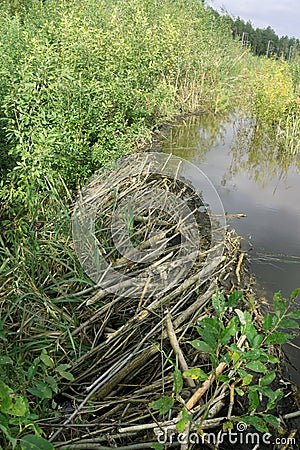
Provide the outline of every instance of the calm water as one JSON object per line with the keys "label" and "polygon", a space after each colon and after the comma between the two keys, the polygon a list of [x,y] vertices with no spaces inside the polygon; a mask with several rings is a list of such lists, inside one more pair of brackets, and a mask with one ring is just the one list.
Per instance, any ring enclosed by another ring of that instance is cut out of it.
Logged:
{"label": "calm water", "polygon": [[[202,116],[189,118],[183,125],[175,126],[163,145],[163,151],[174,154],[192,162],[199,167],[210,179],[219,193],[226,212],[230,214],[243,213],[247,217],[232,219],[228,222],[244,239],[244,247],[249,250],[251,267],[256,276],[259,294],[271,298],[274,292],[280,290],[286,297],[300,285],[300,159],[280,151],[270,143],[266,144],[260,132],[254,129],[249,122],[235,115],[224,120],[214,117]],[[300,351],[288,346],[287,351],[291,361],[297,370],[291,373],[300,385]],[[295,340],[295,344],[300,345],[300,338]]]}

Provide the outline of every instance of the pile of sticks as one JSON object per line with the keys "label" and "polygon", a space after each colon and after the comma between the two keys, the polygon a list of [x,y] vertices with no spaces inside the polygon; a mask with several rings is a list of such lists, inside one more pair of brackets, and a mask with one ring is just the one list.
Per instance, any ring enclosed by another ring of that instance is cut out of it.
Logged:
{"label": "pile of sticks", "polygon": [[[210,300],[217,287],[228,292],[245,285],[244,278],[248,273],[243,263],[244,255],[240,247],[240,240],[231,232],[221,230],[225,239],[213,244],[211,231],[213,219],[201,198],[187,182],[165,175],[157,175],[122,177],[118,172],[118,189],[111,189],[112,182],[95,180],[83,194],[82,205],[87,205],[94,216],[93,239],[80,244],[81,257],[87,271],[95,282],[95,287],[76,294],[83,299],[77,310],[79,325],[72,333],[71,337],[80,353],[70,370],[76,379],[63,386],[57,401],[61,406],[61,416],[49,421],[48,426],[54,429],[49,436],[57,449],[110,448],[115,445],[121,448],[150,448],[150,442],[157,442],[158,430],[175,427],[183,407],[194,414],[203,429],[218,426],[222,420],[217,416],[230,392],[220,388],[216,399],[210,397],[215,374],[211,373],[203,385],[187,377],[181,396],[177,396],[173,409],[162,418],[149,409],[149,403],[165,396],[174,396],[173,370],[175,365],[181,372],[197,365],[208,373],[211,369],[207,355],[196,350],[187,342],[198,337],[195,328],[199,320],[212,314]],[[222,245],[222,254],[217,264],[208,258]],[[97,252],[105,256],[105,265],[100,261],[95,269],[92,260]],[[186,207],[192,212],[193,222],[181,219]],[[127,232],[122,234],[118,223],[126,220]],[[157,210],[157,201],[153,202],[153,192],[157,192],[158,204],[166,205]],[[196,252],[193,243],[199,235],[200,249]],[[86,224],[78,220],[76,226],[83,230]],[[143,198],[142,206],[130,212],[130,207],[138,205]],[[184,274],[185,265],[192,260],[189,270]],[[209,413],[204,421],[203,416],[208,406]],[[225,367],[219,366],[217,370],[220,374]]]}

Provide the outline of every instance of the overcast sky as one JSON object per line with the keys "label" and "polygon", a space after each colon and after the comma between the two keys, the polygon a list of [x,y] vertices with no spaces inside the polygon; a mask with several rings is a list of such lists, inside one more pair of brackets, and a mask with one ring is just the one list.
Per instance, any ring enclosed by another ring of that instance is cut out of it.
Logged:
{"label": "overcast sky", "polygon": [[299,0],[209,0],[206,2],[219,11],[222,6],[230,13],[235,16],[239,16],[246,21],[250,20],[255,28],[266,28],[269,24],[279,36],[283,35],[287,35],[290,37],[300,38],[300,4]]}

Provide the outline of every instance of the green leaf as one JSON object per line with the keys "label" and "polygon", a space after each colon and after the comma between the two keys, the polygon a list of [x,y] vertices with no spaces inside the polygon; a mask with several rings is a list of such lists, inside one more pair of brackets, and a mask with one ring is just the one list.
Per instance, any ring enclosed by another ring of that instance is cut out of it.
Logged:
{"label": "green leaf", "polygon": [[256,416],[246,416],[248,417],[244,417],[240,418],[240,421],[248,425],[250,425],[254,427],[259,431],[263,433],[269,433],[269,430],[264,420]]}
{"label": "green leaf", "polygon": [[36,374],[38,370],[38,365],[31,365],[28,369],[27,373],[27,377],[28,381],[31,381],[34,377]]}
{"label": "green leaf", "polygon": [[210,347],[210,349],[214,350],[217,348],[218,344],[218,338],[221,325],[219,319],[210,317],[212,318],[205,318],[201,321],[199,326],[197,327],[196,328],[199,334],[202,338]]}
{"label": "green leaf", "polygon": [[191,420],[191,417],[187,412],[185,408],[182,411],[182,418],[178,421],[176,425],[176,429],[179,433],[183,433],[187,426],[190,420]]}
{"label": "green leaf", "polygon": [[226,421],[228,422],[224,422],[222,426],[223,431],[225,431],[233,429],[233,423],[230,421]]}
{"label": "green leaf", "polygon": [[172,397],[168,396],[163,396],[165,397],[162,397],[156,401],[151,402],[149,405],[150,408],[154,410],[159,410],[159,413],[162,415],[170,411],[173,406],[174,402],[174,400]]}
{"label": "green leaf", "polygon": [[71,369],[71,365],[69,364],[62,364],[58,366],[57,366],[55,370],[59,372],[60,371],[67,371],[70,367]]}
{"label": "green leaf", "polygon": [[244,352],[243,357],[244,360],[259,360],[265,362],[268,360],[267,355],[262,349],[252,349],[247,352]]}
{"label": "green leaf", "polygon": [[236,387],[235,390],[239,396],[244,396],[245,394],[245,392],[240,388]]}
{"label": "green leaf", "polygon": [[74,377],[72,373],[61,370],[59,372],[60,376],[70,381],[74,381]]}
{"label": "green leaf", "polygon": [[276,357],[272,355],[268,355],[267,362],[270,362],[271,364],[275,364],[279,362],[279,359]]}
{"label": "green leaf", "polygon": [[9,395],[13,392],[1,379],[0,382],[0,399],[1,411],[6,412],[8,412],[12,402],[11,401],[11,395]]}
{"label": "green leaf", "polygon": [[222,330],[220,334],[220,338],[221,344],[225,345],[229,343],[231,339],[231,337],[235,335],[238,329],[238,325],[237,321],[238,321],[237,317],[233,317],[229,322],[225,329]]}
{"label": "green leaf", "polygon": [[41,361],[48,367],[51,368],[53,368],[54,364],[53,361],[50,356],[46,353],[45,354],[45,350],[43,350],[40,356]]}
{"label": "green leaf", "polygon": [[246,386],[250,384],[251,384],[252,380],[253,380],[253,376],[251,374],[247,374],[243,377],[242,382],[242,386]]}
{"label": "green leaf", "polygon": [[297,297],[300,291],[300,288],[295,289],[291,294],[290,297],[291,302],[292,301],[294,301]]}
{"label": "green leaf", "polygon": [[266,373],[267,370],[265,365],[259,361],[252,360],[254,361],[251,361],[245,366],[249,369],[255,372],[264,373]]}
{"label": "green leaf", "polygon": [[4,414],[0,413],[0,424],[5,427],[8,428],[8,418],[6,414]]}
{"label": "green leaf", "polygon": [[248,374],[244,369],[238,368],[237,371],[238,375],[242,378],[246,377]]}
{"label": "green leaf", "polygon": [[11,358],[7,356],[0,356],[0,365],[13,365],[13,362]]}
{"label": "green leaf", "polygon": [[241,300],[243,296],[243,292],[241,291],[236,291],[231,294],[230,295],[228,299],[228,304],[227,302],[228,307],[230,307],[235,308],[240,300]]}
{"label": "green leaf", "polygon": [[279,327],[282,329],[292,329],[299,328],[299,324],[294,320],[292,319],[282,319],[280,322]]}
{"label": "green leaf", "polygon": [[49,386],[53,392],[58,393],[58,386],[57,382],[54,377],[50,376],[47,376],[45,379],[45,381]]}
{"label": "green leaf", "polygon": [[282,398],[284,394],[282,390],[280,389],[275,390],[277,391],[272,391],[272,395],[270,392],[269,396],[269,400],[267,404],[267,409],[273,409]]}
{"label": "green leaf", "polygon": [[26,399],[21,396],[14,396],[13,399],[9,412],[9,414],[20,417],[24,416],[29,410],[28,405]]}
{"label": "green leaf", "polygon": [[285,311],[286,307],[286,302],[281,293],[279,292],[278,292],[274,294],[273,299],[273,303],[275,312],[279,312],[281,313]]}
{"label": "green leaf", "polygon": [[151,447],[149,448],[153,448],[155,450],[164,450],[165,446],[164,445],[157,442],[153,442],[155,443],[151,443]]}
{"label": "green leaf", "polygon": [[233,364],[235,364],[239,361],[241,357],[241,353],[234,351],[233,353],[232,351],[231,357]]}
{"label": "green leaf", "polygon": [[280,430],[281,429],[281,425],[280,420],[279,418],[271,414],[262,414],[263,419],[270,424],[276,429]]}
{"label": "green leaf", "polygon": [[196,350],[204,352],[208,352],[208,354],[211,350],[210,346],[205,342],[204,341],[196,340],[192,340],[194,341],[189,341],[189,342]]}
{"label": "green leaf", "polygon": [[260,382],[260,386],[266,386],[272,383],[276,377],[276,371],[272,371],[261,378]]}
{"label": "green leaf", "polygon": [[200,321],[199,326],[203,328],[204,330],[207,329],[214,329],[217,335],[220,328],[220,322],[218,318],[212,317],[207,317],[209,318],[205,318]]}
{"label": "green leaf", "polygon": [[54,450],[53,446],[50,442],[39,436],[31,434],[31,435],[24,436],[20,441],[21,450]]}
{"label": "green leaf", "polygon": [[226,308],[225,305],[225,298],[219,291],[217,292],[212,297],[212,305],[214,308],[216,312],[218,317],[221,317],[223,313],[224,313]]}
{"label": "green leaf", "polygon": [[263,336],[261,334],[257,334],[253,339],[252,344],[254,348],[259,348],[263,340]]}
{"label": "green leaf", "polygon": [[12,446],[12,450],[13,449],[16,447],[17,443],[17,439],[16,439],[10,434],[10,430],[4,426],[0,424],[0,428],[6,437],[10,442]]}
{"label": "green leaf", "polygon": [[268,336],[265,342],[266,345],[275,345],[275,344],[279,345],[287,343],[291,338],[292,340],[292,336],[289,334],[281,332],[274,332],[269,336]]}
{"label": "green leaf", "polygon": [[248,410],[249,412],[255,410],[259,404],[259,398],[257,390],[253,390],[255,389],[248,391],[249,406]]}
{"label": "green leaf", "polygon": [[28,406],[26,400],[21,396],[15,394],[11,388],[10,388],[4,383],[0,379],[0,408],[2,412],[14,416],[20,417],[25,415],[28,411]]}
{"label": "green leaf", "polygon": [[49,386],[45,383],[41,381],[36,381],[34,386],[27,389],[28,392],[37,397],[43,399],[51,399],[52,397],[52,391]]}
{"label": "green leaf", "polygon": [[271,329],[273,321],[273,317],[271,315],[267,314],[264,316],[263,329],[266,333],[267,332]]}
{"label": "green leaf", "polygon": [[173,380],[174,378],[174,389],[176,394],[178,395],[182,391],[183,383],[182,375],[180,370],[176,367],[174,369]]}
{"label": "green leaf", "polygon": [[216,375],[216,380],[218,380],[222,383],[226,383],[231,380],[231,377],[227,376],[229,375],[220,374],[218,375]]}
{"label": "green leaf", "polygon": [[219,358],[220,363],[221,362],[225,362],[227,365],[231,360],[231,358],[229,353],[228,352],[224,354]]}
{"label": "green leaf", "polygon": [[74,381],[74,377],[71,373],[66,370],[72,366],[69,364],[62,364],[58,366],[57,366],[55,370],[59,373],[59,375],[66,379],[70,381]]}
{"label": "green leaf", "polygon": [[199,380],[203,381],[207,379],[208,377],[208,376],[202,369],[198,368],[191,368],[183,372],[183,376],[186,378],[189,377],[195,380]]}
{"label": "green leaf", "polygon": [[[259,392],[263,395],[271,399],[274,399],[274,393],[273,389],[268,386],[264,386],[256,385],[255,388]],[[251,385],[250,390],[252,387]]]}
{"label": "green leaf", "polygon": [[288,315],[288,317],[295,319],[300,319],[300,309],[298,309],[291,311]]}
{"label": "green leaf", "polygon": [[230,351],[235,352],[241,355],[242,356],[244,356],[244,351],[240,350],[242,349],[238,347],[236,343],[232,343],[230,346]]}
{"label": "green leaf", "polygon": [[250,345],[254,347],[254,341],[256,338],[256,342],[258,343],[258,345],[261,343],[262,339],[257,339],[258,333],[256,329],[252,323],[251,322],[247,322],[245,328],[244,327],[244,332]]}

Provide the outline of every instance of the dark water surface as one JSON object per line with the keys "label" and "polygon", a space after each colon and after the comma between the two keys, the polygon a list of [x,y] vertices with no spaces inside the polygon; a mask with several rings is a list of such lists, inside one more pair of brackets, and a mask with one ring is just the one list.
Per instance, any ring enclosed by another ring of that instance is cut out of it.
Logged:
{"label": "dark water surface", "polygon": [[[188,118],[185,123],[174,127],[164,142],[163,151],[183,158],[194,163],[208,176],[214,185],[223,203],[225,211],[230,214],[243,213],[247,217],[230,219],[229,223],[244,239],[243,245],[249,252],[251,267],[256,276],[258,293],[270,299],[276,291],[280,291],[287,297],[292,291],[300,286],[300,158],[280,150],[270,142],[266,143],[260,130],[256,130],[249,122],[235,115],[226,119],[204,116]],[[291,373],[300,386],[300,350],[287,345],[287,352],[291,361],[295,368]],[[300,337],[293,342],[300,347]]]}

